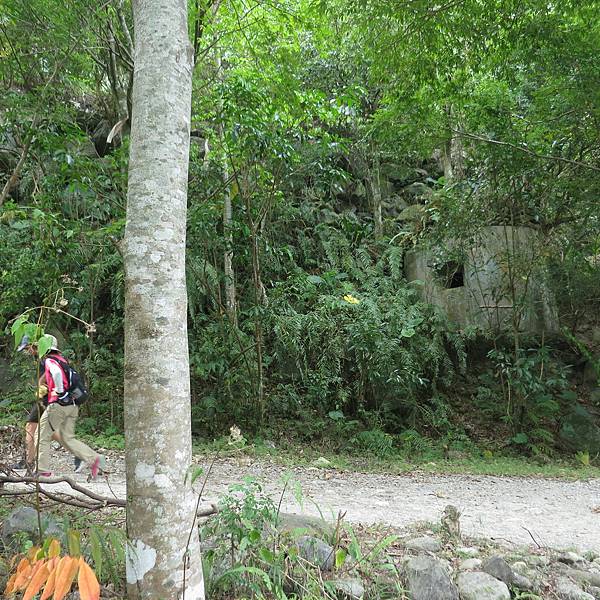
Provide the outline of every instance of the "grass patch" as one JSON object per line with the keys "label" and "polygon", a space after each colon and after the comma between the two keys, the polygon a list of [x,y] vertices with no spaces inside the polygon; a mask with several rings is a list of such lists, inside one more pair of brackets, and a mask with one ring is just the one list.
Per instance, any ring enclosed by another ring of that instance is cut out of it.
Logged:
{"label": "grass patch", "polygon": [[[292,445],[288,443],[285,448],[267,443],[260,438],[255,442],[246,442],[242,448],[233,447],[228,444],[227,437],[208,442],[195,439],[194,444],[194,454],[213,455],[217,453],[222,457],[246,457],[260,459],[267,458],[278,464],[289,467],[295,466],[333,468],[338,470],[371,473],[386,473],[394,475],[418,471],[435,474],[465,474],[498,476],[555,478],[577,480],[600,478],[600,466],[593,464],[585,466],[579,462],[574,454],[572,458],[539,459],[524,457],[492,454],[486,451],[480,452],[448,453],[442,445],[430,447],[427,452],[420,455],[407,456],[399,450],[382,457],[366,453],[359,455],[354,452],[332,450],[326,446],[296,444]],[[328,462],[319,461],[321,457]]]}

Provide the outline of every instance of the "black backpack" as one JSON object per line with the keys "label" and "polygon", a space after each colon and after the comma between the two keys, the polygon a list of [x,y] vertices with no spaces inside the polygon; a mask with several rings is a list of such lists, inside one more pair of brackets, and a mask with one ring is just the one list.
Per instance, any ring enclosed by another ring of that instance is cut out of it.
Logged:
{"label": "black backpack", "polygon": [[63,359],[54,356],[50,357],[57,362],[63,370],[64,373],[69,384],[68,388],[57,400],[60,405],[64,406],[74,404],[78,406],[82,405],[89,398],[89,393],[82,376],[69,364]]}

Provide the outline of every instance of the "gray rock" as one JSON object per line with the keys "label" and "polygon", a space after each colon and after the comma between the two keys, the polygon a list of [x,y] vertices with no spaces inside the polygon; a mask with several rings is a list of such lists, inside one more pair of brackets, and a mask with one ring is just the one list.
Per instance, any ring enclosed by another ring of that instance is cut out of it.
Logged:
{"label": "gray rock", "polygon": [[585,564],[586,560],[581,556],[573,552],[569,551],[559,555],[558,560],[559,561],[566,564],[571,565],[579,563]]}
{"label": "gray rock", "polygon": [[432,190],[426,184],[419,182],[415,182],[403,188],[403,192],[416,197],[428,197],[432,195]]}
{"label": "gray rock", "polygon": [[428,536],[422,536],[424,537],[414,538],[410,540],[406,543],[406,549],[419,552],[439,552],[442,547],[440,541],[435,538]]}
{"label": "gray rock", "polygon": [[542,567],[547,567],[551,560],[547,557],[542,555],[530,555],[525,559],[528,564],[533,566]]}
{"label": "gray rock", "polygon": [[588,588],[588,593],[592,594],[596,600],[600,599],[600,587],[592,586]]}
{"label": "gray rock", "polygon": [[558,577],[555,590],[559,600],[595,600],[593,596],[585,592],[578,586],[569,579],[565,577]]}
{"label": "gray rock", "polygon": [[407,564],[405,570],[408,586],[412,600],[458,600],[459,596],[456,587],[452,582],[444,567],[436,558],[429,556],[422,555],[417,557],[413,557]]}
{"label": "gray rock", "polygon": [[511,564],[512,571],[518,574],[526,576],[529,570],[529,567],[526,562],[522,561],[517,561]]}
{"label": "gray rock", "polygon": [[459,567],[460,571],[473,570],[480,570],[482,564],[482,560],[477,558],[469,558],[460,562]]}
{"label": "gray rock", "polygon": [[510,600],[510,593],[506,584],[483,572],[463,572],[458,575],[457,583],[461,600]]}
{"label": "gray rock", "polygon": [[[13,510],[5,520],[3,524],[2,533],[5,540],[18,533],[26,533],[30,535],[36,535],[39,533],[38,528],[38,513],[33,507],[23,506]],[[60,539],[64,538],[64,529],[59,522],[49,515],[41,515],[41,524],[43,532],[43,536],[54,536]]]}
{"label": "gray rock", "polygon": [[600,555],[596,552],[592,550],[585,552],[583,556],[586,560],[590,562],[594,562],[596,559],[600,558]]}
{"label": "gray rock", "polygon": [[495,555],[487,559],[482,566],[482,571],[503,582],[508,586],[512,585],[514,578],[514,574],[511,568],[502,556]]}
{"label": "gray rock", "polygon": [[343,579],[339,579],[328,581],[328,587],[338,594],[335,595],[340,595],[351,600],[359,600],[363,598],[365,591],[362,580],[356,578],[347,578]]}
{"label": "gray rock", "polygon": [[328,571],[332,570],[334,564],[335,556],[334,548],[328,544],[317,538],[309,536],[303,536],[299,538],[297,543],[300,556],[312,564],[316,565],[323,571]]}
{"label": "gray rock", "polygon": [[534,592],[538,590],[538,586],[537,586],[527,577],[523,575],[517,573],[513,573],[513,578],[512,585],[520,590]]}
{"label": "gray rock", "polygon": [[333,534],[334,526],[329,522],[321,518],[303,514],[281,513],[279,514],[277,527],[279,531],[286,532],[294,532],[297,534],[302,533],[316,535],[320,537],[329,537]]}
{"label": "gray rock", "polygon": [[594,419],[590,412],[581,405],[577,404],[571,413],[563,420],[559,436],[575,450],[588,451],[592,454],[600,453],[600,428],[594,423]]}
{"label": "gray rock", "polygon": [[474,547],[461,547],[456,550],[458,551],[457,552],[458,556],[469,558],[474,558],[480,555],[480,551],[478,548]]}
{"label": "gray rock", "polygon": [[560,572],[579,584],[592,585],[600,588],[600,574],[579,569],[575,569],[562,564],[562,568],[558,568]]}

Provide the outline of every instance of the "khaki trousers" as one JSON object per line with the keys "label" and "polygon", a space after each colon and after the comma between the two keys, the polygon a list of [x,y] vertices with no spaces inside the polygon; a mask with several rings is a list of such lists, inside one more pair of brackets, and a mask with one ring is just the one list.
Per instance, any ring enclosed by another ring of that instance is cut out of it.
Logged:
{"label": "khaki trousers", "polygon": [[79,409],[76,405],[61,406],[57,403],[51,403],[45,410],[40,420],[38,441],[39,447],[38,472],[51,471],[50,466],[51,438],[53,433],[58,432],[61,437],[61,443],[70,453],[90,465],[99,455],[88,446],[74,437],[75,427]]}

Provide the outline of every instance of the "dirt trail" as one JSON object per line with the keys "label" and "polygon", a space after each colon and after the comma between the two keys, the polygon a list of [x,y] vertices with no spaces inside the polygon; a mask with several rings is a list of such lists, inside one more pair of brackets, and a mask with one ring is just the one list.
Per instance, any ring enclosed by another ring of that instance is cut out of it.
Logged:
{"label": "dirt trail", "polygon": [[[289,490],[283,498],[282,511],[318,515],[320,510],[326,518],[333,517],[340,511],[346,512],[346,521],[358,523],[385,523],[398,527],[406,527],[419,522],[438,522],[444,507],[451,503],[460,509],[463,534],[467,536],[491,538],[501,543],[521,545],[535,545],[532,536],[539,545],[563,549],[571,547],[581,550],[600,549],[600,479],[585,481],[569,481],[534,478],[515,478],[484,476],[413,474],[399,476],[343,472],[306,467],[289,469],[264,461],[241,464],[234,460],[219,460],[213,467],[204,492],[207,501],[216,501],[233,484],[241,482],[246,475],[255,478],[263,485],[264,490],[278,502],[283,488],[282,478],[288,472],[301,484],[304,498],[303,507],[299,506]],[[114,455],[110,460],[109,488],[104,481],[88,484],[97,493],[125,497],[124,467],[122,458]],[[61,472],[70,475],[70,465],[61,456],[59,463]],[[74,478],[83,482],[86,477],[79,475]],[[209,464],[201,460],[206,472]]]}

